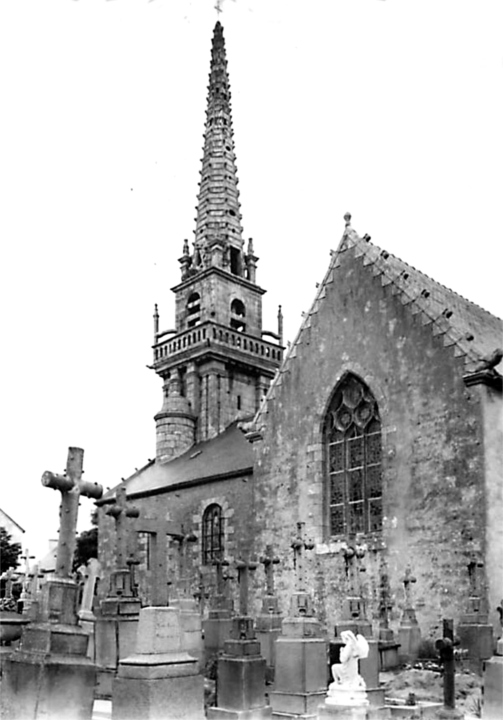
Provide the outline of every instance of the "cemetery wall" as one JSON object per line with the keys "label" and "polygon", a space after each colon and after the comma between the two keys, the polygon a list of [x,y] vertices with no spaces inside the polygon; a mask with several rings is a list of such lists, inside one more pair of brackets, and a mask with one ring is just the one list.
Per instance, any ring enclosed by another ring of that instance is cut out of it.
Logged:
{"label": "cemetery wall", "polygon": [[293,586],[291,545],[297,519],[306,522],[306,532],[316,543],[313,563],[307,563],[321,619],[331,627],[340,613],[348,585],[341,551],[345,539],[329,537],[323,457],[322,427],[326,409],[337,382],[350,370],[365,381],[378,402],[383,432],[383,532],[357,539],[366,546],[364,585],[372,619],[377,622],[379,588],[383,571],[389,572],[394,605],[392,625],[398,621],[403,597],[402,577],[408,563],[417,579],[414,591],[418,619],[424,631],[438,634],[442,616],[458,617],[465,608],[468,583],[466,565],[472,552],[484,552],[485,519],[483,429],[481,404],[477,388],[466,388],[463,382],[463,358],[455,358],[452,348],[444,347],[442,336],[435,337],[430,328],[392,293],[392,286],[385,287],[350,249],[343,253],[324,297],[296,347],[296,357],[290,360],[268,404],[261,439],[255,443],[256,507],[261,529],[257,537],[256,550],[272,542],[284,562],[278,569],[278,584],[284,607]]}

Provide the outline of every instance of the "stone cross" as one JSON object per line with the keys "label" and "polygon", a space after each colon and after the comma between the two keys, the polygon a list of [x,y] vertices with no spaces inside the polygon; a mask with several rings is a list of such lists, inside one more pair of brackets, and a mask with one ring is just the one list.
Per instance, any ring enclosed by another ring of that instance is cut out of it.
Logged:
{"label": "stone cross", "polygon": [[241,560],[236,563],[236,567],[238,572],[239,596],[239,612],[240,616],[248,616],[249,574],[249,573],[255,571],[257,567],[256,563],[252,562],[246,562]]}
{"label": "stone cross", "polygon": [[229,566],[229,562],[224,559],[220,560],[214,560],[213,565],[215,566],[216,578],[216,594],[219,596],[223,596],[225,593],[225,583],[227,579],[223,573],[223,568]]}
{"label": "stone cross", "polygon": [[392,608],[391,597],[391,591],[389,581],[389,577],[387,573],[383,573],[381,576],[381,594],[379,606],[380,618],[380,627],[387,630],[389,627],[389,614]]}
{"label": "stone cross", "polygon": [[26,547],[25,554],[20,556],[20,560],[21,559],[25,560],[25,568],[24,572],[27,577],[30,572],[30,565],[29,561],[32,559],[36,559],[34,555],[29,555],[29,551]]}
{"label": "stone cross", "polygon": [[412,608],[412,591],[411,584],[416,583],[416,578],[412,574],[411,568],[407,567],[405,571],[404,577],[402,578],[402,582],[404,586],[405,600],[405,608]]}
{"label": "stone cross", "polygon": [[443,619],[443,638],[436,641],[435,645],[440,657],[444,670],[443,680],[444,704],[445,707],[453,710],[455,707],[455,671],[454,646],[459,643],[455,641],[453,629],[454,624],[452,619]]}
{"label": "stone cross", "polygon": [[5,574],[5,578],[6,582],[5,587],[5,598],[12,598],[12,587],[14,583],[17,579],[18,575],[14,568],[10,568]]}
{"label": "stone cross", "polygon": [[149,534],[151,538],[151,567],[152,589],[151,602],[154,607],[166,606],[169,604],[168,593],[167,560],[167,538],[172,537],[179,540],[183,540],[183,533],[181,527],[174,523],[161,518],[157,519],[140,518],[135,521],[135,530],[138,532]]}
{"label": "stone cross", "polygon": [[96,500],[102,497],[103,488],[96,483],[87,482],[82,480],[83,466],[83,448],[69,447],[66,470],[64,475],[60,475],[47,471],[42,476],[42,484],[46,487],[61,491],[60,523],[55,574],[58,578],[70,578],[74,553],[76,545],[76,534],[79,500],[82,495]]}
{"label": "stone cross", "polygon": [[127,500],[125,485],[121,485],[116,491],[114,504],[107,510],[105,514],[114,518],[115,522],[116,540],[116,555],[115,559],[116,569],[127,569],[129,560],[127,548],[130,525],[129,519],[139,518],[139,510]]}
{"label": "stone cross", "polygon": [[349,579],[351,593],[356,596],[361,594],[360,580],[359,573],[364,572],[364,568],[358,567],[358,561],[362,559],[365,555],[365,551],[362,547],[356,546],[348,546],[342,550],[344,556],[346,575]]}
{"label": "stone cross", "polygon": [[267,545],[266,548],[265,555],[260,558],[260,561],[264,566],[266,578],[266,595],[270,596],[274,596],[275,589],[274,586],[274,571],[273,566],[280,563],[280,559],[274,556],[272,545]]}
{"label": "stone cross", "polygon": [[303,535],[303,527],[305,523],[301,522],[297,522],[297,536],[291,545],[294,553],[294,568],[296,571],[296,583],[298,592],[303,592],[306,590],[305,585],[305,576],[304,559],[303,550],[312,550],[314,547],[312,540],[306,540]]}
{"label": "stone cross", "polygon": [[[178,565],[179,582],[182,592],[185,596],[189,596],[189,591],[191,584],[191,574],[189,574],[189,563],[188,554],[189,546],[197,541],[197,537],[192,531],[187,533],[183,534],[182,538],[178,540],[178,553],[179,567]],[[183,527],[181,532],[184,532]]]}

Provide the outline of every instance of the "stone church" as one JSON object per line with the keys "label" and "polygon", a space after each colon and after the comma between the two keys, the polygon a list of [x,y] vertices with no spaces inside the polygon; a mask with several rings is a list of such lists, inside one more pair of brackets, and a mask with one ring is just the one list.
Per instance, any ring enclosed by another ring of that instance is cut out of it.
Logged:
{"label": "stone church", "polygon": [[[234,594],[233,561],[261,557],[269,544],[280,561],[276,568],[276,590],[284,615],[294,586],[292,542],[300,530],[310,540],[305,563],[306,582],[312,593],[317,614],[328,627],[333,626],[351,587],[343,550],[357,547],[361,558],[360,589],[370,621],[378,623],[385,578],[393,625],[403,606],[403,576],[408,567],[415,577],[414,602],[423,634],[437,634],[442,616],[457,619],[465,612],[474,564],[480,569],[479,590],[494,619],[503,594],[502,334],[502,321],[357,234],[347,213],[342,238],[297,336],[287,351],[283,346],[281,308],[275,331],[262,328],[262,289],[257,283],[257,259],[252,241],[243,238],[232,124],[229,79],[222,27],[218,21],[213,34],[203,155],[194,244],[183,243],[180,283],[173,288],[177,305],[174,329],[162,330],[156,308],[152,368],[163,381],[163,404],[156,416],[156,458],[124,481],[127,496],[144,517],[170,520],[190,542],[170,541],[167,545],[170,594],[211,594],[215,581],[214,560],[229,560],[229,592]],[[113,567],[113,520],[104,513],[114,499],[115,488],[99,502],[99,555],[106,570]],[[149,535],[140,535],[136,576],[141,598],[148,603],[153,571],[149,557]],[[264,583],[260,566],[252,583],[252,606],[257,610]]]}

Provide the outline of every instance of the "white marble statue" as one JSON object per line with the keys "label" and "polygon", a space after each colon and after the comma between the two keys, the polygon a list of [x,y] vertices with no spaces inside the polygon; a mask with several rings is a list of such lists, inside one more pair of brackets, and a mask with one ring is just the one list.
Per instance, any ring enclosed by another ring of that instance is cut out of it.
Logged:
{"label": "white marble statue", "polygon": [[337,705],[368,705],[365,680],[359,675],[358,660],[368,657],[369,647],[367,640],[360,634],[355,635],[352,631],[344,631],[340,634],[345,646],[340,650],[340,662],[331,666],[334,682],[329,685],[326,703]]}

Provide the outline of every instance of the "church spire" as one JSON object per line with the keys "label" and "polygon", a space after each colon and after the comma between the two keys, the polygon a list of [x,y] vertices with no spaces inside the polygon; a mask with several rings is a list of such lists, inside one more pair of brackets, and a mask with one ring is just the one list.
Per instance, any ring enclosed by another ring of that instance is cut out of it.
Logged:
{"label": "church spire", "polygon": [[254,268],[248,273],[248,255],[243,253],[243,243],[237,174],[233,138],[230,86],[222,24],[218,20],[213,32],[201,176],[198,198],[194,250],[189,269],[186,260],[182,264],[182,277],[193,274],[213,265],[254,282]]}

